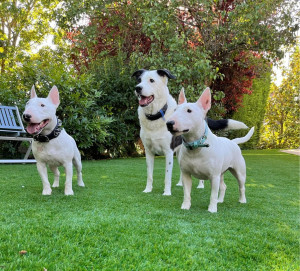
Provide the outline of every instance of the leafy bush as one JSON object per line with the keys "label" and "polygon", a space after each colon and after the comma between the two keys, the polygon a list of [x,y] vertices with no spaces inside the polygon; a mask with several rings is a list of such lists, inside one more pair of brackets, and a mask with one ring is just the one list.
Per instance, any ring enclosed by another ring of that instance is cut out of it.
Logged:
{"label": "leafy bush", "polygon": [[115,57],[105,58],[100,61],[95,61],[88,73],[92,75],[93,81],[93,88],[102,93],[101,96],[95,97],[95,102],[98,107],[104,109],[109,117],[114,118],[107,129],[109,135],[106,140],[102,144],[102,149],[106,150],[106,154],[112,157],[125,156],[131,156],[136,154],[135,142],[139,139],[139,124],[137,114],[137,109],[138,105],[136,96],[134,94],[135,80],[131,76],[132,72],[128,65],[125,65],[122,55],[120,55]]}
{"label": "leafy bush", "polygon": [[[261,128],[263,121],[265,113],[267,100],[269,94],[271,81],[271,71],[264,73],[260,78],[253,79],[253,89],[252,94],[248,95],[244,95],[243,100],[243,104],[232,116],[233,119],[241,121],[245,123],[249,128],[255,126],[255,130],[254,134],[251,139],[247,142],[241,145],[241,148],[246,149],[255,149],[257,146],[260,138]],[[245,131],[234,131],[234,137],[241,137],[245,135]]]}
{"label": "leafy bush", "polygon": [[64,56],[50,50],[42,50],[39,55],[28,59],[23,62],[22,66],[3,76],[0,85],[0,102],[4,105],[9,105],[16,104],[19,108],[20,112],[23,112],[25,104],[29,97],[30,90],[33,84],[35,85],[38,97],[47,97],[50,90],[53,85],[57,85],[60,95],[60,105],[57,112],[58,117],[62,120],[64,126],[69,134],[74,137],[84,158],[88,159],[93,158],[98,158],[100,153],[103,149],[101,143],[105,140],[108,135],[107,127],[112,122],[112,118],[106,116],[105,110],[96,103],[96,99],[100,98],[102,93],[92,87],[92,75],[86,74],[75,76],[70,65],[64,61]]}

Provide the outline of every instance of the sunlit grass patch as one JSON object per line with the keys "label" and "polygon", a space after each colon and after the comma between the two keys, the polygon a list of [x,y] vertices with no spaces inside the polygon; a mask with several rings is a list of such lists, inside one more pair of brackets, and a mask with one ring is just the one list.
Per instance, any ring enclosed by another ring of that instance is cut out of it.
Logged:
{"label": "sunlit grass patch", "polygon": [[[175,186],[179,178],[178,162],[174,162],[172,196],[162,196],[164,185],[164,158],[155,158],[154,185],[153,192],[148,194],[142,193],[146,183],[146,164],[143,158],[94,161],[83,162],[83,177],[86,187],[77,187],[75,177],[73,182],[74,196],[64,196],[64,175],[59,188],[53,188],[52,196],[41,196],[42,184],[35,165],[0,165],[0,270],[95,270],[299,270],[299,157],[274,151],[243,151],[247,166],[246,196],[247,204],[238,203],[238,183],[228,172],[225,177],[227,189],[224,203],[218,205],[218,213],[212,214],[207,211],[210,194],[210,183],[205,181],[205,189],[196,189],[197,180],[195,180],[192,192],[192,207],[188,212],[180,209],[183,197],[182,188]],[[23,249],[27,254],[19,254]],[[48,173],[52,181],[54,176]]]}

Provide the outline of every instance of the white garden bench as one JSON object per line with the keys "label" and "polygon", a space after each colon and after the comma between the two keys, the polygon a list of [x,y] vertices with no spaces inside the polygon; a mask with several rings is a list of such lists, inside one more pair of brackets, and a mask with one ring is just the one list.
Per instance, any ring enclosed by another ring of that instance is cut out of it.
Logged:
{"label": "white garden bench", "polygon": [[0,163],[36,163],[36,160],[32,159],[28,159],[29,155],[30,155],[33,138],[24,137],[26,134],[17,106],[6,106],[0,105],[0,140],[25,141],[30,142],[30,145],[25,155],[24,159],[18,159],[0,160]]}

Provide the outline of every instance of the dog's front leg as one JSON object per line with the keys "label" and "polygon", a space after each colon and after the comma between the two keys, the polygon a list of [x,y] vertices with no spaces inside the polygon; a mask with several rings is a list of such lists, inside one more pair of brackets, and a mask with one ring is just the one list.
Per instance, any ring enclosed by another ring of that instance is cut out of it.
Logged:
{"label": "dog's front leg", "polygon": [[146,155],[147,173],[147,182],[145,190],[142,192],[147,193],[148,193],[152,191],[153,180],[153,176],[154,160],[154,154],[150,151],[146,149],[145,150]]}
{"label": "dog's front leg", "polygon": [[50,168],[54,175],[54,181],[52,187],[59,187],[59,181],[60,173],[58,169],[58,167],[52,166],[50,166]]}
{"label": "dog's front leg", "polygon": [[37,162],[37,168],[40,176],[42,180],[43,186],[42,196],[43,195],[51,195],[52,191],[48,179],[47,167],[45,163]]}
{"label": "dog's front leg", "polygon": [[210,203],[208,209],[209,212],[213,213],[217,212],[218,195],[220,183],[220,175],[216,175],[218,176],[213,176],[211,179],[211,192]]}
{"label": "dog's front leg", "polygon": [[74,195],[72,188],[72,183],[73,167],[72,162],[68,163],[67,163],[63,166],[65,167],[66,179],[65,186],[65,190],[64,194],[67,195]]}
{"label": "dog's front leg", "polygon": [[165,187],[163,195],[171,195],[171,184],[172,178],[173,160],[173,155],[174,155],[172,151],[166,153],[165,157],[166,161],[165,179]]}
{"label": "dog's front leg", "polygon": [[184,198],[183,202],[181,206],[181,209],[184,209],[189,210],[191,205],[191,196],[192,180],[191,175],[187,174],[182,172],[183,189],[184,193]]}
{"label": "dog's front leg", "polygon": [[224,180],[224,174],[221,175],[220,184],[219,196],[218,201],[219,203],[223,203],[224,202],[224,198],[226,189],[227,188],[225,183]]}

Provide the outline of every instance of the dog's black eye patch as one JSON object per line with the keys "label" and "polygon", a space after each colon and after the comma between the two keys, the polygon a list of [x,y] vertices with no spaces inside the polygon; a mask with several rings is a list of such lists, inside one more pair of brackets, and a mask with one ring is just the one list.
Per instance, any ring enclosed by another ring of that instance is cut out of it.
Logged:
{"label": "dog's black eye patch", "polygon": [[190,113],[193,111],[191,109],[187,109],[187,112]]}
{"label": "dog's black eye patch", "polygon": [[150,79],[150,82],[153,83],[154,81],[154,79]]}
{"label": "dog's black eye patch", "polygon": [[141,83],[141,78],[138,78],[137,81],[139,83]]}
{"label": "dog's black eye patch", "polygon": [[41,107],[45,107],[45,105],[43,104],[41,104]]}

